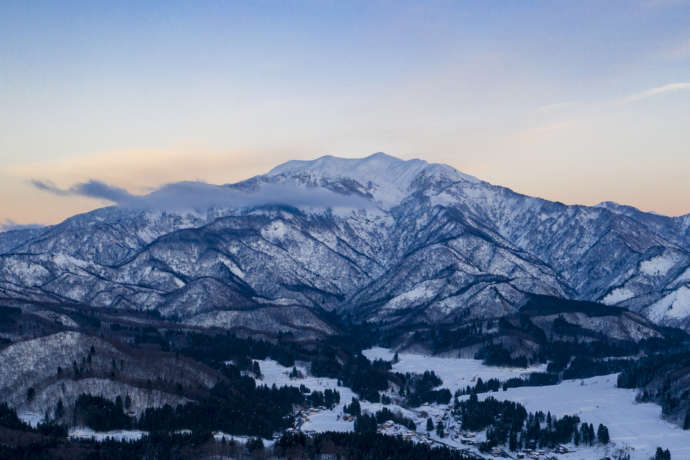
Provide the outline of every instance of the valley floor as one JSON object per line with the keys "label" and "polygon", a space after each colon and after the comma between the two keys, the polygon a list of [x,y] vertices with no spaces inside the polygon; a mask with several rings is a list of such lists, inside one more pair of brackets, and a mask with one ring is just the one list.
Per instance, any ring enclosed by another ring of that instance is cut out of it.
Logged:
{"label": "valley floor", "polygon": [[[530,412],[543,411],[559,416],[578,415],[583,421],[598,426],[599,422],[609,427],[612,443],[607,447],[588,448],[568,446],[577,451],[567,454],[553,454],[560,459],[598,459],[622,450],[630,454],[632,460],[648,460],[659,446],[669,449],[673,459],[690,459],[690,433],[661,419],[661,407],[651,403],[637,403],[635,399],[636,391],[616,388],[616,374],[580,380],[568,380],[553,386],[511,388],[507,390],[482,394],[479,399],[492,396],[498,399],[519,402]],[[478,378],[485,380],[496,378],[502,380],[544,370],[544,365],[527,369],[486,366],[480,360],[436,357],[400,352],[398,362],[393,365],[393,371],[419,373],[432,369],[443,381],[443,386],[453,391],[475,384]],[[338,386],[335,379],[308,377],[292,380],[288,375],[290,370],[271,360],[260,361],[264,384],[273,385],[304,385],[313,390],[337,389],[341,395],[341,403],[331,410],[315,409],[302,413],[297,424],[303,432],[348,431],[353,430],[353,421],[343,419],[343,406],[349,403],[354,395],[349,388]],[[415,420],[418,428],[417,433],[393,424],[382,428],[382,433],[399,434],[419,442],[443,444],[462,449],[477,450],[462,442],[470,439],[455,427],[451,417],[445,417],[448,435],[442,439],[423,430],[428,416],[436,422],[450,412],[449,407],[436,404],[424,406],[411,410],[391,404],[389,408]],[[368,359],[393,360],[394,352],[383,348],[372,348],[364,352]],[[362,409],[373,413],[382,408],[383,404],[361,401]],[[471,439],[476,442],[483,439],[483,433],[476,433]]]}
{"label": "valley floor", "polygon": [[[478,395],[480,399],[489,397],[521,403],[529,412],[544,411],[556,416],[577,415],[583,421],[597,426],[601,423],[609,428],[612,443],[605,447],[566,446],[573,452],[562,454],[547,452],[539,458],[544,459],[552,455],[556,458],[566,460],[597,460],[608,455],[615,459],[615,453],[628,452],[633,460],[647,460],[654,455],[657,446],[669,449],[674,460],[690,458],[690,433],[661,419],[661,407],[655,404],[635,402],[636,391],[616,388],[616,374],[585,379],[568,380],[554,386],[526,387],[513,388]],[[298,363],[296,367],[303,376],[289,378],[291,368],[284,367],[272,359],[259,360],[262,377],[256,384],[298,386],[303,385],[312,390],[336,389],[340,394],[340,402],[333,409],[313,408],[297,413],[295,429],[307,433],[334,431],[354,431],[354,422],[342,409],[356,396],[350,388],[338,384],[336,379],[309,376],[306,367]],[[492,454],[480,454],[474,444],[485,440],[484,433],[469,433],[462,430],[450,414],[453,405],[426,404],[414,409],[405,408],[395,404],[396,396],[395,391],[388,391],[394,402],[385,406],[415,421],[418,430],[414,431],[394,423],[385,423],[378,428],[380,432],[431,445],[444,445],[492,459]],[[530,368],[495,367],[483,365],[480,360],[437,357],[401,352],[393,366],[393,372],[420,374],[427,370],[434,371],[443,381],[442,387],[455,391],[475,384],[479,378],[485,381],[494,377],[502,381],[514,377],[520,377],[532,372],[545,370],[543,365]],[[100,440],[110,437],[117,439],[136,439],[145,433],[137,430],[99,433],[83,428],[72,428],[69,434],[71,438],[89,438]],[[395,354],[390,350],[378,347],[363,351],[368,359],[392,360]],[[425,432],[426,418],[432,418],[434,424],[441,420],[446,430],[446,436],[439,438],[434,431]],[[363,412],[373,413],[383,408],[383,404],[360,401]],[[242,442],[249,438],[216,433],[216,439],[232,438]],[[38,420],[36,414],[25,414],[21,417],[35,425]],[[271,440],[264,440],[265,445],[272,445]],[[514,458],[516,453],[505,452]]]}

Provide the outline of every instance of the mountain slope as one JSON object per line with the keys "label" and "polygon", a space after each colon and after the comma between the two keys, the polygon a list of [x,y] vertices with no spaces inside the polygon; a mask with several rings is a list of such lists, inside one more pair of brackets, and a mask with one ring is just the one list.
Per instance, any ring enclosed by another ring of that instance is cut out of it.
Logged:
{"label": "mountain slope", "polygon": [[[668,218],[608,203],[594,207],[570,206],[521,195],[459,172],[448,166],[416,160],[405,161],[380,153],[361,159],[324,157],[311,161],[291,161],[241,183],[206,187],[198,208],[189,207],[189,196],[179,197],[187,208],[171,206],[161,210],[158,192],[138,200],[137,205],[105,208],[74,217],[34,234],[0,233],[0,293],[8,298],[20,296],[43,301],[71,301],[98,307],[156,310],[166,317],[194,325],[290,332],[305,331],[319,335],[335,331],[329,311],[357,320],[376,321],[391,325],[450,323],[515,314],[531,293],[616,304],[641,313],[657,323],[690,327],[690,217]],[[175,196],[166,196],[166,203],[176,203]]]}

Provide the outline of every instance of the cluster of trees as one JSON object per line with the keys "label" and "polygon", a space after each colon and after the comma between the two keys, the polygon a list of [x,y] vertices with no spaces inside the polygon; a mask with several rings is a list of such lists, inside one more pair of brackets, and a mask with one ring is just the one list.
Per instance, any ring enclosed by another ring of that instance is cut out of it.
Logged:
{"label": "cluster of trees", "polygon": [[653,460],[671,460],[671,455],[669,450],[668,449],[664,449],[660,447],[657,447]]}
{"label": "cluster of trees", "polygon": [[0,404],[0,427],[18,431],[31,432],[46,435],[60,437],[65,437],[67,434],[67,430],[65,427],[54,422],[39,423],[35,429],[22,421],[17,415],[16,410],[10,407],[4,402]]}
{"label": "cluster of trees", "polygon": [[[97,431],[108,431],[116,429],[123,429],[130,428],[133,424],[133,420],[124,412],[125,406],[121,397],[117,396],[116,401],[114,402],[100,396],[96,396],[85,394],[81,394],[77,399],[74,407],[72,425],[85,425]],[[58,401],[56,408],[56,416],[65,409],[60,409],[62,401]]]}
{"label": "cluster of trees", "polygon": [[444,447],[432,447],[396,437],[382,435],[370,432],[339,433],[327,432],[308,437],[301,433],[286,433],[277,441],[274,447],[274,455],[289,458],[315,458],[320,454],[329,454],[337,458],[377,460],[477,460],[477,457],[469,455]]}
{"label": "cluster of trees", "polygon": [[529,386],[545,386],[558,384],[560,380],[557,374],[547,373],[535,372],[529,374],[528,378],[522,378],[514,377],[502,382],[495,377],[485,381],[480,378],[478,378],[474,386],[466,386],[464,389],[456,391],[455,396],[466,395],[476,393],[496,392],[501,389],[506,390],[510,388]]}
{"label": "cluster of trees", "polygon": [[600,424],[595,434],[594,427],[590,424],[580,424],[580,419],[576,416],[552,417],[550,413],[546,415],[542,412],[528,413],[524,407],[518,403],[507,401],[499,401],[491,397],[480,402],[474,392],[469,399],[462,401],[456,401],[454,405],[454,414],[460,418],[463,428],[472,431],[479,431],[486,430],[487,441],[481,446],[486,449],[499,445],[508,444],[509,450],[516,450],[526,447],[553,447],[558,444],[573,442],[577,445],[582,444],[592,445],[596,442],[607,445],[610,439],[608,430],[606,426]]}
{"label": "cluster of trees", "polygon": [[417,407],[425,403],[431,403],[448,404],[453,396],[449,390],[444,388],[436,390],[434,389],[442,384],[442,380],[432,371],[427,370],[422,374],[417,374],[405,373],[407,374],[396,373],[395,375],[400,385],[400,395],[405,397],[406,403],[410,406]]}
{"label": "cluster of trees", "polygon": [[372,402],[380,402],[380,392],[388,389],[390,363],[378,360],[374,364],[365,357],[360,352],[352,355],[345,355],[344,363],[335,354],[320,354],[311,362],[311,373],[318,377],[326,377],[338,379],[344,385],[349,387],[363,399]]}
{"label": "cluster of trees", "polygon": [[356,417],[354,425],[354,431],[361,433],[375,433],[377,430],[377,425],[390,421],[404,426],[411,430],[416,430],[416,424],[413,420],[404,416],[398,412],[392,412],[386,406],[372,415],[364,414],[360,414]]}
{"label": "cluster of trees", "polygon": [[343,409],[345,413],[349,414],[356,417],[361,415],[361,406],[358,399],[354,397],[349,405],[345,405]]}
{"label": "cluster of trees", "polygon": [[687,370],[690,366],[690,349],[671,353],[654,354],[638,360],[632,363],[618,375],[617,386],[623,388],[640,389],[638,400],[656,402],[662,406],[662,414],[667,417],[676,418],[681,421],[683,429],[690,429],[690,404],[688,404],[688,396],[690,389],[687,385],[683,386],[684,376],[690,375]]}
{"label": "cluster of trees", "polygon": [[[340,402],[340,393],[334,389],[325,389],[323,392],[319,391],[311,391],[303,385],[301,388],[302,393],[306,393],[305,402],[309,405],[315,407],[326,407],[330,410]],[[308,391],[304,391],[302,388],[306,389]]]}
{"label": "cluster of trees", "polygon": [[99,396],[81,395],[77,400],[74,411],[73,419],[75,423],[83,424],[99,431],[104,431],[116,429],[137,428],[149,431],[171,431],[183,429],[190,429],[194,431],[206,431],[221,430],[226,432],[256,436],[271,437],[273,433],[292,426],[293,421],[292,414],[294,406],[326,406],[331,408],[340,402],[340,394],[335,390],[316,391],[310,392],[287,386],[279,387],[258,386],[253,378],[242,374],[236,366],[225,366],[223,370],[226,377],[212,388],[209,395],[192,402],[174,407],[168,405],[158,408],[147,408],[137,421],[125,413],[126,403],[119,397],[114,402]]}
{"label": "cluster of trees", "polygon": [[619,372],[627,368],[632,361],[628,359],[595,359],[585,356],[576,356],[571,361],[566,369],[561,373],[562,379],[569,379],[588,378],[599,375],[604,375]]}
{"label": "cluster of trees", "polygon": [[392,421],[401,425],[405,426],[411,430],[416,430],[416,424],[413,420],[404,416],[398,412],[392,412],[389,408],[384,407],[373,415],[363,414],[361,410],[361,406],[357,398],[353,398],[350,404],[344,406],[344,412],[355,417],[354,430],[360,433],[375,433],[377,430],[377,425],[388,421]]}
{"label": "cluster of trees", "polygon": [[499,345],[490,344],[483,347],[475,354],[475,359],[481,359],[484,364],[494,366],[528,367],[528,361],[525,356],[512,357],[510,351]]}
{"label": "cluster of trees", "polygon": [[269,357],[284,366],[289,367],[293,366],[297,352],[294,348],[284,343],[276,343],[248,338],[240,338],[229,332],[221,334],[212,335],[199,333],[190,333],[180,334],[174,331],[170,331],[167,338],[172,347],[178,353],[186,356],[215,368],[222,368],[226,361],[233,361],[235,366],[243,370],[253,371],[253,360],[263,360]]}

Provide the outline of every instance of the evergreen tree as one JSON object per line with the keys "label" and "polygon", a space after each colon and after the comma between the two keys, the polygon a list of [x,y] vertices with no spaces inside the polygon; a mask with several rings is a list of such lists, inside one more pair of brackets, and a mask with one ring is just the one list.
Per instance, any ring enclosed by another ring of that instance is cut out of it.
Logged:
{"label": "evergreen tree", "polygon": [[518,449],[518,445],[517,436],[516,432],[511,430],[509,436],[509,448],[511,451],[515,451]]}
{"label": "evergreen tree", "polygon": [[357,398],[353,398],[349,406],[347,404],[344,408],[344,412],[356,417],[361,415],[361,407],[358,399]]}
{"label": "evergreen tree", "polygon": [[439,438],[443,438],[445,435],[444,431],[444,427],[441,420],[440,419],[437,423],[436,428],[436,434],[437,434]]}
{"label": "evergreen tree", "polygon": [[61,397],[56,404],[55,413],[55,418],[57,419],[61,419],[64,414],[64,407]]}
{"label": "evergreen tree", "polygon": [[432,419],[429,417],[426,422],[426,428],[427,432],[429,432],[433,431],[434,427],[434,425]]}
{"label": "evergreen tree", "polygon": [[597,431],[597,438],[600,444],[608,444],[610,439],[609,434],[607,427],[602,424],[599,424]]}
{"label": "evergreen tree", "polygon": [[252,371],[255,375],[258,378],[262,378],[262,375],[259,363],[257,362],[259,361],[253,361],[252,366]]}
{"label": "evergreen tree", "polygon": [[660,447],[657,447],[655,456],[654,456],[653,460],[671,460],[671,455],[669,450],[667,449],[665,450]]}

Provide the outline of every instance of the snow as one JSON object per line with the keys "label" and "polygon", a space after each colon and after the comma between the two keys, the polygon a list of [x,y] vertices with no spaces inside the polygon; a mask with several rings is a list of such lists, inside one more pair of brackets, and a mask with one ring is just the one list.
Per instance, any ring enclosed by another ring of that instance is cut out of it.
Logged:
{"label": "snow", "polygon": [[602,299],[602,303],[609,305],[614,305],[629,299],[635,296],[634,292],[627,288],[616,288]]}
{"label": "snow", "polygon": [[[229,434],[219,431],[213,433],[214,440],[219,442],[224,440],[227,441],[234,441],[240,444],[245,444],[249,441],[256,438],[254,437]],[[275,440],[271,439],[261,439],[265,448],[271,447],[275,444]]]}
{"label": "snow", "polygon": [[[492,396],[500,400],[511,400],[521,403],[531,412],[548,411],[557,416],[578,415],[583,422],[591,423],[596,427],[600,423],[608,426],[613,444],[607,447],[579,449],[574,453],[557,456],[564,459],[598,459],[618,449],[631,449],[631,460],[647,460],[659,446],[670,449],[673,459],[690,459],[690,431],[685,431],[674,425],[661,419],[661,407],[651,403],[639,403],[635,402],[636,390],[616,388],[617,375],[609,375],[582,380],[569,380],[553,386],[512,388],[508,390],[481,394],[480,399]],[[398,353],[399,362],[393,365],[393,371],[421,373],[425,370],[433,370],[443,381],[443,386],[453,391],[474,382],[480,377],[484,380],[491,378],[503,380],[534,371],[543,371],[543,365],[527,369],[485,366],[478,360],[455,358],[445,358],[409,353]],[[445,414],[448,408],[434,404],[421,406],[416,419],[418,427],[423,427],[424,419],[419,416],[424,411],[436,421]],[[391,350],[379,347],[363,351],[368,358],[391,360],[395,354]],[[439,440],[431,433],[431,441],[442,441],[451,446],[465,447],[452,436]]]}
{"label": "snow", "polygon": [[302,182],[321,185],[326,182],[337,180],[348,179],[354,180],[368,192],[372,194],[375,200],[385,208],[390,208],[400,203],[410,192],[410,187],[415,180],[424,175],[431,177],[437,180],[442,177],[452,181],[479,182],[476,178],[462,173],[447,165],[431,164],[419,159],[405,161],[380,152],[360,159],[339,158],[327,155],[311,161],[289,161],[274,168],[265,176],[270,179],[283,178],[297,179]]}
{"label": "snow", "polygon": [[353,422],[342,420],[343,407],[351,402],[352,398],[356,396],[350,388],[338,385],[336,379],[309,376],[306,367],[299,364],[295,366],[305,378],[292,379],[288,376],[292,369],[283,366],[271,359],[259,361],[260,366],[263,377],[257,384],[263,383],[269,386],[275,384],[279,386],[293,386],[298,387],[303,384],[313,391],[323,391],[327,389],[336,389],[340,394],[340,403],[331,410],[316,410],[308,415],[306,420],[301,426],[301,430],[306,432],[313,431],[337,431],[341,432],[353,430]]}
{"label": "snow", "polygon": [[[486,366],[479,360],[473,359],[440,357],[409,353],[398,353],[399,362],[392,365],[394,372],[422,374],[425,370],[433,370],[443,382],[443,387],[448,389],[453,393],[459,389],[465,389],[468,385],[473,386],[479,377],[485,381],[493,378],[504,380],[515,377],[522,377],[534,372],[545,372],[546,365],[533,366],[528,368],[506,367]],[[369,360],[382,359],[388,361],[393,360],[394,352],[385,348],[375,347],[362,352]]]}
{"label": "snow", "polygon": [[690,316],[690,287],[683,286],[664,297],[649,307],[647,314],[650,319],[657,322],[666,319],[682,319]]}
{"label": "snow", "polygon": [[34,411],[22,410],[17,413],[18,418],[25,423],[35,428],[38,424],[44,422],[45,418],[43,414],[38,413]]}
{"label": "snow", "polygon": [[409,291],[403,293],[395,297],[386,303],[382,309],[387,310],[392,310],[409,307],[409,304],[428,299],[437,295],[438,289],[436,285],[441,283],[436,280],[429,280],[421,283]]}
{"label": "snow", "polygon": [[148,434],[148,432],[139,430],[116,430],[104,432],[98,432],[86,427],[75,427],[68,430],[68,438],[73,439],[94,440],[100,442],[109,439],[117,441],[133,441],[141,439],[144,436]]}
{"label": "snow", "polygon": [[481,399],[492,396],[500,400],[509,400],[518,402],[526,407],[529,412],[542,411],[551,413],[560,417],[567,414],[578,415],[583,421],[593,424],[596,428],[600,422],[608,427],[612,441],[619,447],[628,446],[634,449],[631,456],[631,460],[648,460],[659,446],[670,449],[673,459],[690,459],[690,432],[661,419],[661,407],[651,403],[639,403],[635,402],[636,390],[616,388],[617,375],[609,375],[582,380],[568,380],[554,386],[513,388],[503,391],[480,395]]}
{"label": "snow", "polygon": [[665,276],[668,272],[679,260],[671,254],[664,253],[664,254],[658,256],[648,260],[644,261],[640,264],[640,270],[641,272],[650,276]]}
{"label": "snow", "polygon": [[282,221],[278,220],[273,222],[268,226],[262,229],[261,233],[263,237],[272,242],[281,240],[285,238],[289,230],[285,223]]}

